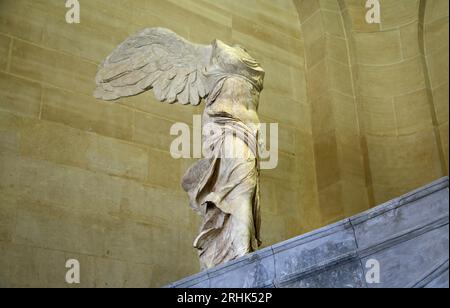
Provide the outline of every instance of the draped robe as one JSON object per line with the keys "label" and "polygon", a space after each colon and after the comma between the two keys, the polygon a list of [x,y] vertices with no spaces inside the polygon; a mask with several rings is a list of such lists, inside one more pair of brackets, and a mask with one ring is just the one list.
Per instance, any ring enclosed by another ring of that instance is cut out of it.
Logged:
{"label": "draped robe", "polygon": [[182,185],[189,196],[191,207],[199,213],[203,219],[199,234],[193,244],[198,250],[202,270],[237,258],[256,250],[261,243],[260,236],[259,172],[258,151],[258,136],[257,127],[259,120],[256,111],[259,99],[259,92],[251,82],[241,76],[228,75],[221,78],[218,82],[208,100],[203,116],[203,125],[221,132],[220,134],[209,134],[204,132],[204,142],[203,146],[209,153],[208,157],[200,160],[187,171],[183,179]]}

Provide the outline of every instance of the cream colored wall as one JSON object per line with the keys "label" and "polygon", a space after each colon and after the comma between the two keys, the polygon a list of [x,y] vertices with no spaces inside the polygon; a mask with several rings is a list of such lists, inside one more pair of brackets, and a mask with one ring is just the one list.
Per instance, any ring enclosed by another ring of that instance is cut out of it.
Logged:
{"label": "cream colored wall", "polygon": [[175,120],[191,123],[193,114],[201,113],[202,108],[167,105],[155,101],[151,93],[113,103],[99,102],[92,98],[96,66],[124,38],[144,27],[164,26],[195,42],[208,43],[214,38],[243,45],[261,62],[268,73],[259,111],[263,121],[280,123],[280,161],[277,169],[262,172],[261,187],[264,246],[275,243],[362,211],[448,173],[448,0],[382,0],[382,25],[367,25],[363,0],[81,0],[81,25],[68,25],[64,19],[66,8],[59,0],[0,0],[0,286],[64,286],[65,260],[75,257],[81,261],[82,286],[159,286],[198,271],[198,262],[192,244],[200,220],[189,210],[186,196],[179,186],[180,177],[193,161],[171,160],[168,150],[172,137],[167,133]]}
{"label": "cream colored wall", "polygon": [[356,91],[353,84],[351,59],[348,48],[348,35],[345,30],[340,7],[338,1],[332,0],[322,1],[301,0],[295,1],[298,11],[305,43],[305,61],[307,85],[307,100],[311,117],[311,130],[313,138],[313,142],[317,196],[320,223],[324,225],[353,215],[369,208],[369,197],[363,147],[361,143],[361,130],[358,120],[358,107],[356,101]]}
{"label": "cream colored wall", "polygon": [[[308,91],[307,95],[313,140],[315,178],[316,182],[319,222],[326,224],[357,213],[408,192],[448,173],[448,0],[381,0],[381,24],[369,24],[365,21],[366,9],[364,0],[294,0],[298,11],[305,44],[305,71]],[[308,206],[309,212],[315,207]]]}
{"label": "cream colored wall", "polygon": [[305,83],[303,71],[303,46],[297,14],[291,1],[279,0],[214,1],[198,0],[81,0],[81,25],[70,25],[65,22],[66,8],[61,0],[0,0],[0,286],[65,286],[65,260],[76,257],[81,263],[81,286],[159,286],[197,272],[199,268],[195,251],[191,246],[200,221],[189,209],[187,199],[179,184],[182,174],[193,161],[172,160],[168,152],[171,139],[169,128],[176,121],[192,122],[192,115],[200,113],[201,108],[166,105],[155,101],[151,93],[113,103],[100,102],[92,98],[96,65],[129,35],[144,27],[164,26],[195,42],[208,44],[215,38],[244,45],[260,60],[267,72],[266,88],[262,97],[260,110],[263,120],[280,122],[280,160],[278,169],[262,173],[263,245],[269,245],[299,234],[305,230],[301,222],[300,200],[306,205],[310,198],[307,188],[313,184],[303,180],[305,189],[299,194],[298,186],[305,167],[298,163],[311,160],[304,155],[312,151],[303,142],[310,126],[307,114],[302,113],[305,96]]}
{"label": "cream colored wall", "polygon": [[449,156],[449,138],[448,134],[449,128],[449,81],[448,77],[449,57],[449,43],[448,38],[449,24],[449,1],[438,0],[436,1],[421,1],[420,6],[419,25],[418,29],[421,54],[425,73],[425,81],[434,129],[437,138],[436,142],[439,150],[441,165],[444,173],[448,175],[449,166],[448,162]]}
{"label": "cream colored wall", "polygon": [[[448,76],[448,58],[438,55],[440,66],[434,68],[425,62],[421,46],[423,42],[420,18],[423,9],[433,16],[432,7],[444,15],[439,21],[448,27],[448,1],[434,0],[384,0],[382,4],[382,17],[381,24],[370,25],[360,21],[364,9],[364,1],[340,1],[346,27],[351,35],[350,45],[354,55],[355,84],[358,91],[357,96],[362,111],[360,119],[364,126],[370,172],[370,182],[375,204],[379,204],[425,184],[448,173],[445,167],[445,154],[441,139],[438,134],[439,128],[435,119],[438,112],[443,124],[449,119],[444,110],[440,111],[435,109],[435,99],[430,93],[427,76],[430,70],[440,76]],[[439,44],[448,45],[448,39],[443,39],[440,43],[427,41],[428,47],[439,49]],[[436,82],[449,92],[444,79]],[[439,30],[433,31],[432,35],[439,34]],[[448,107],[448,93],[445,99]]]}

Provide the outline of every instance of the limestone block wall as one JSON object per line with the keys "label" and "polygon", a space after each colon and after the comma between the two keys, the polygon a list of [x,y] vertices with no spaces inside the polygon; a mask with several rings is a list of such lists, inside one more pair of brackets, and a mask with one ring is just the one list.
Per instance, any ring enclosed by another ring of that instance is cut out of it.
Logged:
{"label": "limestone block wall", "polygon": [[364,0],[293,0],[298,12],[305,44],[305,70],[307,86],[307,95],[313,140],[313,152],[319,219],[323,225],[351,215],[391,199],[431,181],[448,174],[448,1],[432,0],[381,0],[381,24],[368,24],[364,18],[367,11]]}
{"label": "limestone block wall", "polygon": [[[149,287],[160,286],[197,272],[199,267],[195,250],[191,247],[200,219],[188,208],[188,201],[180,186],[180,177],[194,160],[174,160],[169,156],[170,126],[178,120],[192,125],[192,114],[201,114],[202,108],[167,105],[155,101],[151,93],[113,103],[100,102],[92,98],[97,65],[125,38],[144,27],[161,26],[169,28],[192,41],[207,44],[217,37],[231,44],[238,43],[248,48],[267,70],[266,88],[261,99],[260,112],[264,121],[278,122],[280,126],[280,156],[278,169],[262,172],[263,238],[266,246],[289,238],[320,225],[317,219],[306,215],[307,206],[301,208],[299,204],[314,204],[309,188],[314,184],[300,178],[313,178],[315,169],[300,166],[299,162],[309,162],[312,151],[309,114],[303,112],[306,92],[303,70],[303,44],[297,13],[291,1],[255,0],[238,1],[198,0],[81,0],[81,23],[76,25],[66,24],[65,17],[67,10],[61,0],[0,0],[0,286],[39,287],[65,286],[66,259],[75,258],[81,262],[81,286]],[[310,225],[303,226],[301,217]],[[299,193],[300,181],[304,186]]]}
{"label": "limestone block wall", "polygon": [[338,1],[313,1],[294,1],[298,11],[305,43],[305,68],[307,83],[307,101],[310,107],[311,126],[316,174],[319,216],[321,224],[325,225],[368,209],[370,204],[364,153],[364,148],[361,142],[361,128],[358,120],[358,107],[356,101],[356,94],[352,76],[352,61],[348,48],[348,35],[345,28],[341,11]]}
{"label": "limestone block wall", "polygon": [[[359,93],[358,98],[363,111],[362,120],[364,124],[371,177],[371,183],[375,202],[380,203],[445,174],[443,164],[443,155],[439,139],[434,128],[433,117],[434,110],[432,98],[428,94],[426,82],[427,68],[423,63],[420,45],[421,40],[419,23],[421,2],[413,0],[384,1],[382,5],[382,24],[376,25],[358,24],[360,2],[342,1],[347,28],[353,28],[351,44],[354,50],[356,83]],[[424,1],[424,3],[445,3],[438,1]],[[446,71],[444,66],[438,70]]]}
{"label": "limestone block wall", "polygon": [[173,160],[169,153],[171,125],[179,120],[192,126],[192,115],[201,113],[202,107],[167,105],[157,102],[151,93],[113,103],[100,102],[92,98],[97,65],[125,38],[144,27],[161,26],[169,28],[194,42],[207,44],[214,38],[245,46],[262,64],[267,74],[259,112],[263,121],[279,123],[279,163],[276,169],[263,171],[261,180],[263,237],[265,247],[350,216],[421,186],[448,173],[448,0],[382,0],[382,24],[370,25],[365,22],[365,0],[81,0],[81,24],[66,24],[64,0],[0,0],[0,286],[64,286],[65,260],[76,257],[81,263],[81,286],[102,286],[134,287],[160,286],[197,272],[199,267],[192,241],[197,233],[199,219],[188,207],[188,201],[179,184],[181,176],[194,160]]}
{"label": "limestone block wall", "polygon": [[449,27],[448,23],[449,17],[449,1],[422,1],[420,4],[419,29],[419,43],[421,47],[421,53],[424,66],[426,87],[431,109],[432,120],[440,153],[440,160],[444,169],[444,173],[448,174],[449,167],[448,162],[449,137],[448,136],[449,97],[448,72],[449,50],[448,33]]}
{"label": "limestone block wall", "polygon": [[[438,113],[448,121],[448,116],[435,108],[435,100],[430,93],[431,87],[429,81],[430,70],[440,75],[448,71],[448,58],[446,65],[445,56],[440,58],[441,67],[431,67],[424,59],[424,43],[429,44],[427,49],[438,48],[436,43],[424,41],[422,27],[424,23],[422,16],[434,15],[433,10],[438,9],[441,14],[448,16],[448,1],[420,1],[406,0],[404,1],[384,1],[382,11],[382,23],[378,26],[356,28],[353,32],[352,42],[357,64],[355,68],[360,101],[363,111],[363,121],[365,126],[372,186],[375,202],[382,202],[448,173],[445,166],[445,154],[436,119]],[[342,4],[346,12],[346,24],[350,26],[355,23],[355,9],[352,3]],[[448,46],[448,38],[440,43]],[[445,88],[445,79],[438,83]],[[440,33],[437,29],[434,34]],[[448,94],[446,100],[448,106]]]}

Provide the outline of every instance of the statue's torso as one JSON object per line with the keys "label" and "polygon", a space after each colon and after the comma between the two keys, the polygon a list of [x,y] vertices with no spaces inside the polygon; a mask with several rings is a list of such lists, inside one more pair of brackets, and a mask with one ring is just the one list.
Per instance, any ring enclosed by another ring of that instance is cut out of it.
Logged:
{"label": "statue's torso", "polygon": [[259,123],[259,118],[257,112],[259,100],[259,93],[254,88],[252,84],[243,78],[237,77],[229,77],[224,83],[220,92],[220,93],[214,101],[206,106],[204,116],[204,124],[214,121],[214,117],[220,116],[221,117],[228,117],[241,122],[251,127]]}

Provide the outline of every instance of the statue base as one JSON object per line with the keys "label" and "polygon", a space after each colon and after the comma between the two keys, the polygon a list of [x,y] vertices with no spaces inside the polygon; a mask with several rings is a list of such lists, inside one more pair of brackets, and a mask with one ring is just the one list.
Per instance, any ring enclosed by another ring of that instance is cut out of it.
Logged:
{"label": "statue base", "polygon": [[236,260],[173,283],[166,287],[173,288],[351,288],[382,288],[449,287],[449,201],[448,176],[417,190],[356,216],[312,232],[266,248]]}

